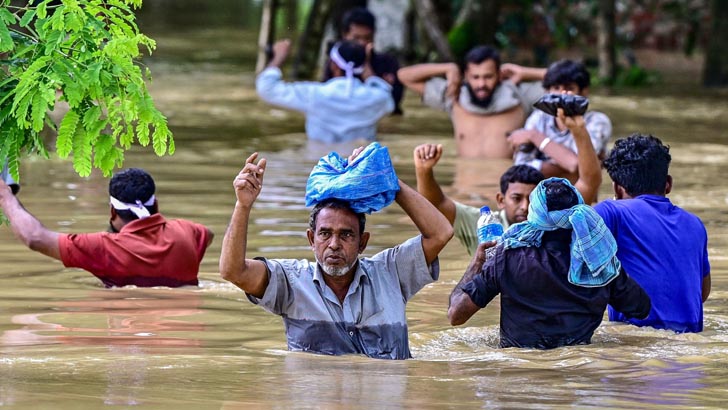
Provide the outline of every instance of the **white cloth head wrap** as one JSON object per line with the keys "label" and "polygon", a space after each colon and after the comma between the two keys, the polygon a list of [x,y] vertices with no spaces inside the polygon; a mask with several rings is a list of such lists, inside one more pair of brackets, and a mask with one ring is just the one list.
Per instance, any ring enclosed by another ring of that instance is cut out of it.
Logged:
{"label": "white cloth head wrap", "polygon": [[112,196],[110,196],[110,204],[114,209],[119,210],[128,210],[135,214],[139,219],[143,219],[149,217],[150,215],[149,211],[146,208],[146,206],[152,206],[155,201],[155,197],[153,194],[147,201],[143,203],[139,200],[135,200],[135,203],[125,203],[120,201]]}
{"label": "white cloth head wrap", "polygon": [[355,67],[353,62],[347,61],[343,58],[339,52],[340,43],[336,43],[332,48],[329,55],[331,59],[340,69],[344,70],[347,81],[347,95],[350,95],[353,82],[354,78],[354,75],[358,75],[364,73],[364,66]]}

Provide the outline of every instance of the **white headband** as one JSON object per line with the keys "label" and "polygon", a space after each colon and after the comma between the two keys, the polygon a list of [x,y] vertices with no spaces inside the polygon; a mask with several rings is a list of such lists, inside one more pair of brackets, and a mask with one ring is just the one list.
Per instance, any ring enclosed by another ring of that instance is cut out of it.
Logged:
{"label": "white headband", "polygon": [[147,210],[145,206],[152,206],[155,201],[155,197],[153,194],[147,201],[143,203],[139,200],[135,200],[135,203],[125,203],[120,201],[112,196],[110,196],[110,203],[113,208],[117,210],[128,210],[135,214],[139,219],[143,219],[149,217],[150,215],[149,211]]}
{"label": "white headband", "polygon": [[347,61],[343,58],[339,52],[339,48],[340,44],[336,44],[331,50],[329,55],[331,59],[340,69],[344,70],[346,77],[348,81],[347,86],[347,95],[349,95],[351,91],[352,84],[355,74],[362,74],[364,71],[364,66],[355,67],[353,62]]}

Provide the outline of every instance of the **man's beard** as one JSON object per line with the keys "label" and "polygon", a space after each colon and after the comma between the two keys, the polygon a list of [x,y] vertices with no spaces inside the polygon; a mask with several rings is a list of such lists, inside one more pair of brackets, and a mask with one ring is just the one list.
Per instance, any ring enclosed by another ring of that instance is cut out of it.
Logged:
{"label": "man's beard", "polygon": [[335,266],[327,264],[321,261],[316,256],[316,261],[321,268],[323,272],[329,276],[334,277],[338,277],[343,276],[349,272],[355,265],[357,261],[356,260],[349,264],[342,266]]}
{"label": "man's beard", "polygon": [[493,96],[493,90],[490,90],[489,94],[484,98],[478,98],[475,93],[470,84],[465,83],[466,88],[469,94],[471,103],[482,108],[487,108],[490,104],[492,100]]}

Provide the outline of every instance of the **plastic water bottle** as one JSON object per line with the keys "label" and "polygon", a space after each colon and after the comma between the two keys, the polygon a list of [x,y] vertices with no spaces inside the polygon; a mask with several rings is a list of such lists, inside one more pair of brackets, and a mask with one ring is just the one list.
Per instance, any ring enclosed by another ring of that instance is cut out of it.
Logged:
{"label": "plastic water bottle", "polygon": [[477,231],[479,243],[497,240],[503,235],[503,227],[494,214],[493,214],[488,206],[484,206],[480,208],[480,216],[477,222]]}

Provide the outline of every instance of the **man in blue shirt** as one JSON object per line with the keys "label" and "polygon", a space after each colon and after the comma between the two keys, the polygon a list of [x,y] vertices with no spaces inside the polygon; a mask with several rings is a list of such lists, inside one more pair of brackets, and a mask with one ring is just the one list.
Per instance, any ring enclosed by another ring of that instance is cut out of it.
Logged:
{"label": "man in blue shirt", "polygon": [[618,243],[618,257],[624,268],[645,290],[652,300],[652,307],[649,315],[645,320],[629,319],[610,305],[609,318],[613,321],[624,321],[640,326],[650,326],[661,329],[670,329],[677,332],[700,332],[703,328],[703,303],[708,297],[711,288],[710,269],[707,253],[707,233],[699,218],[672,204],[666,196],[672,189],[672,177],[667,173],[671,158],[668,148],[659,139],[649,135],[635,134],[627,138],[616,141],[614,148],[604,162],[604,166],[613,181],[615,200],[607,200],[596,205],[595,209],[602,217]]}
{"label": "man in blue shirt", "polygon": [[310,215],[307,237],[317,261],[261,258],[247,259],[247,229],[251,208],[261,190],[266,159],[258,161],[256,153],[249,157],[234,182],[237,199],[229,227],[223,240],[220,267],[221,276],[246,292],[250,301],[284,318],[289,350],[335,355],[346,354],[362,354],[370,357],[388,359],[405,359],[410,357],[405,309],[407,301],[426,285],[437,279],[439,274],[438,254],[453,235],[452,227],[440,212],[415,190],[400,181],[395,200],[414,222],[421,234],[393,248],[386,249],[369,258],[358,258],[366,247],[370,234],[365,231],[365,214],[353,212],[348,203],[338,200],[324,200],[316,205]]}
{"label": "man in blue shirt", "polygon": [[275,43],[273,47],[274,55],[267,68],[260,73],[256,80],[256,89],[260,97],[268,103],[302,112],[306,115],[305,129],[309,139],[327,143],[336,143],[360,139],[370,141],[375,140],[377,121],[394,110],[394,103],[391,97],[392,86],[381,78],[374,75],[367,59],[367,52],[363,46],[353,42],[343,41],[335,43],[329,54],[333,78],[325,82],[302,81],[298,82],[283,82],[280,66],[285,62],[290,50],[290,40],[282,40]]}

